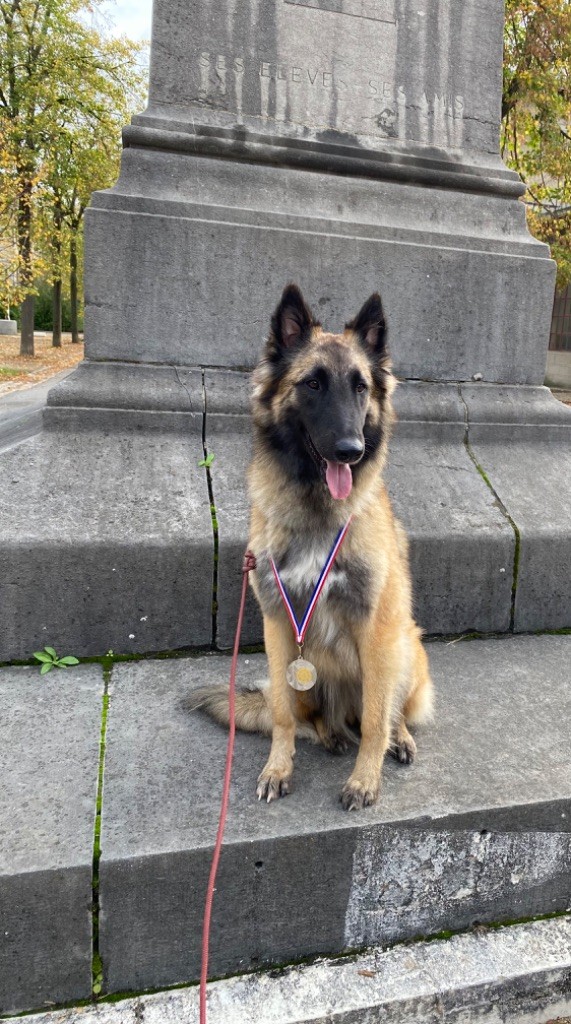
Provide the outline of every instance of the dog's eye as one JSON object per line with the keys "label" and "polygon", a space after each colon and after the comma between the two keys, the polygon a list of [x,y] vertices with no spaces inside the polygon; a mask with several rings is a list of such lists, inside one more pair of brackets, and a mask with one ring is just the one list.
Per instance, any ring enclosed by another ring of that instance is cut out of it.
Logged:
{"label": "dog's eye", "polygon": [[316,379],[311,379],[306,381],[307,386],[311,388],[313,390],[319,390],[320,388],[320,384],[318,380]]}
{"label": "dog's eye", "polygon": [[367,386],[365,382],[361,381],[357,383],[356,388],[356,392],[360,393],[364,392],[367,388]]}

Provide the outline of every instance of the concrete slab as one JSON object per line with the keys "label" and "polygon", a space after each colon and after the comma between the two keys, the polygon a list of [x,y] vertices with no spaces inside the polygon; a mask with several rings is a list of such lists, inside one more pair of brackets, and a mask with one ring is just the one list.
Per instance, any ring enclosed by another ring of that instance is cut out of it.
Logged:
{"label": "concrete slab", "polygon": [[[571,626],[571,552],[568,509],[571,502],[571,412],[544,387],[440,384],[406,381],[397,389],[395,403],[398,417],[385,476],[395,509],[409,533],[416,617],[428,634],[508,631],[511,622],[516,536],[510,517],[519,531],[521,542],[515,622],[516,630],[554,629]],[[232,646],[241,580],[241,563],[248,532],[246,471],[251,452],[247,374],[209,370],[205,375],[207,437],[216,459],[212,472],[219,527],[218,600],[217,642],[221,649]],[[262,621],[253,598],[249,598],[242,642],[257,644],[262,640]],[[467,436],[476,459],[489,478],[489,487],[474,465],[464,444]]]}
{"label": "concrete slab", "polygon": [[0,720],[0,967],[0,1013],[15,1012],[33,1007],[88,998],[91,990],[92,894],[92,863],[103,689],[102,671],[98,665],[55,670],[41,678],[38,668],[7,668],[0,670],[0,694],[3,710]]}
{"label": "concrete slab", "polygon": [[569,628],[571,624],[571,445],[568,441],[535,443],[533,447],[520,443],[505,444],[475,441],[472,446],[476,458],[487,474],[496,492],[519,529],[520,543],[514,622],[515,631]]}
{"label": "concrete slab", "polygon": [[49,429],[118,431],[137,430],[152,433],[163,431],[202,435],[203,419],[203,402],[202,369],[195,367],[125,363],[118,361],[103,363],[85,359],[67,379],[50,391],[43,421]]}
{"label": "concrete slab", "polygon": [[561,388],[567,388],[571,387],[571,352],[567,351],[554,351],[550,350],[547,355],[546,376],[546,381],[551,385]]}
{"label": "concrete slab", "polygon": [[459,394],[464,407],[466,424],[470,441],[474,443],[479,442],[529,444],[552,442],[568,448],[571,442],[571,409],[556,400],[548,387],[492,385],[481,382],[476,384],[463,383],[459,387]]}
{"label": "concrete slab", "polygon": [[[411,544],[411,564],[417,620],[428,634],[505,631],[509,628],[515,542],[514,531],[471,460],[461,440],[452,441],[437,437],[397,436],[392,439],[385,479],[397,514],[407,530]],[[209,435],[209,447],[217,455],[211,470],[219,531],[217,645],[221,648],[232,647],[241,585],[241,566],[248,535],[249,517],[246,488],[246,471],[251,453],[250,435],[245,429],[235,434],[221,428]],[[249,595],[243,631],[243,644],[257,644],[263,640],[261,617],[253,596]]]}
{"label": "concrete slab", "polygon": [[[436,722],[419,733],[419,758],[411,769],[387,762],[380,806],[358,815],[346,815],[338,804],[338,793],[351,768],[355,753],[337,758],[300,742],[296,759],[295,790],[286,800],[269,806],[254,801],[255,781],[270,748],[267,738],[237,735],[230,812],[214,907],[211,953],[212,976],[373,943],[385,943],[488,921],[511,920],[568,908],[571,859],[571,774],[568,760],[571,637],[521,637],[508,639],[428,645],[438,696]],[[183,701],[194,686],[227,678],[229,659],[213,657],[116,666],[112,676],[102,836],[100,939],[107,991],[134,990],[197,978],[204,895],[218,814],[226,733],[200,714],[188,715]],[[239,682],[265,678],[264,657],[241,658]]]}
{"label": "concrete slab", "polygon": [[[216,455],[211,470],[211,475],[218,527],[217,604],[216,643],[220,649],[230,648],[233,644],[242,582],[241,569],[249,531],[249,510],[246,474],[251,457],[251,436],[246,423],[245,428],[241,433],[221,432],[209,435],[209,449]],[[263,630],[261,614],[253,593],[249,588],[245,611],[242,635],[242,645],[263,643]]]}
{"label": "concrete slab", "polygon": [[0,451],[13,446],[30,437],[40,432],[42,427],[42,412],[46,402],[48,392],[57,383],[65,379],[72,371],[66,370],[34,386],[17,390],[5,395],[0,395]]}
{"label": "concrete slab", "polygon": [[81,655],[162,650],[212,642],[212,528],[205,470],[197,466],[203,454],[200,434],[147,434],[95,431],[82,434],[46,432],[0,455],[0,622],[0,660],[26,658],[47,642]]}
{"label": "concrete slab", "polygon": [[[458,935],[446,940],[367,952],[361,956],[338,959],[210,983],[208,987],[208,1019],[214,1024],[346,1024],[367,1024],[381,1020],[394,1024],[457,1022],[476,1020],[495,1024],[499,1018],[506,1024],[542,1024],[568,1017],[571,1012],[571,925],[568,918],[519,925],[483,933]],[[198,1019],[198,989],[165,992],[79,1010],[69,1009],[28,1017],[29,1024],[140,1024],[183,1024]],[[17,1024],[12,1017],[6,1024]]]}
{"label": "concrete slab", "polygon": [[385,476],[396,514],[401,520],[409,536],[415,615],[420,625],[429,634],[506,631],[509,627],[515,541],[513,529],[499,508],[493,494],[475,468],[463,443],[413,437],[400,438],[397,432],[391,443]]}

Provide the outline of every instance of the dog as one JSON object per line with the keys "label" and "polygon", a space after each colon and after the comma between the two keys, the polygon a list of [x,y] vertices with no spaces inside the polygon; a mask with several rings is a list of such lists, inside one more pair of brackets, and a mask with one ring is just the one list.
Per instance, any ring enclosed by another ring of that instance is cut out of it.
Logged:
{"label": "dog", "polygon": [[[271,320],[269,338],[253,379],[254,452],[248,478],[251,506],[249,547],[257,562],[249,578],[262,612],[270,679],[269,688],[239,690],[236,699],[236,727],[272,736],[270,756],[257,781],[257,797],[269,802],[290,792],[296,737],[307,738],[333,752],[345,750],[349,742],[360,742],[355,765],[339,796],[344,809],[352,811],[375,804],[379,794],[383,759],[388,750],[402,763],[412,763],[417,748],[407,726],[428,721],[432,712],[433,688],[420,630],[413,620],[407,541],[403,528],[395,518],[381,475],[394,416],[390,398],[396,383],[390,367],[385,318],[379,293],[372,294],[342,334],[327,333],[313,316],[298,286],[287,285]],[[193,707],[203,707],[215,720],[228,725],[228,687],[206,687],[194,695]],[[295,631],[317,585],[333,544],[345,529],[342,541],[322,588],[301,647]]]}

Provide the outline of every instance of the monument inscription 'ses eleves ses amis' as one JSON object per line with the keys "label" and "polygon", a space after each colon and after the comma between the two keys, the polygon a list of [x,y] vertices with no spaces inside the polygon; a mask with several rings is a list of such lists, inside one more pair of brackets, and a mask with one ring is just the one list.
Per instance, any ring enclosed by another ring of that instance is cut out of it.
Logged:
{"label": "monument inscription 'ses eleves ses amis'", "polygon": [[[458,150],[474,144],[465,136],[467,120],[489,126],[494,119],[480,109],[476,118],[467,111],[467,90],[474,53],[475,18],[473,6],[436,0],[419,0],[413,7],[408,0],[223,0],[215,4],[179,2],[180,19],[192,28],[165,36],[162,20],[156,18],[150,106],[190,108],[203,123],[223,126],[242,125],[258,131],[314,138],[337,132],[361,144],[414,143]],[[427,17],[428,9],[438,7],[437,19]]]}

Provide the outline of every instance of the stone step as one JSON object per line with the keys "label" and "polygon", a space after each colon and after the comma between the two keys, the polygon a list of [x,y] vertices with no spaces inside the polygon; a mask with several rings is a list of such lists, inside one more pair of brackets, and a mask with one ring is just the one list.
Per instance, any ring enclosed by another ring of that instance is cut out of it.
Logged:
{"label": "stone step", "polygon": [[92,665],[51,672],[41,678],[38,668],[5,668],[0,670],[0,779],[0,1014],[86,998],[91,991],[92,945],[93,855],[104,682],[101,666]]}
{"label": "stone step", "polygon": [[[245,734],[237,735],[231,802],[212,921],[211,974],[217,976],[307,957],[465,928],[476,922],[515,920],[568,909],[571,897],[571,774],[568,756],[571,714],[571,637],[542,637],[427,644],[438,696],[435,724],[418,731],[419,760],[408,769],[388,758],[379,806],[359,814],[343,813],[337,797],[354,761],[354,751],[338,758],[301,741],[298,745],[293,794],[269,806],[254,799],[256,779],[268,755],[268,739]],[[112,674],[108,723],[100,872],[100,946],[107,992],[171,985],[198,977],[203,901],[218,817],[226,740],[226,732],[199,713],[186,714],[183,701],[194,686],[226,679],[230,661],[211,658],[117,665]],[[267,676],[264,656],[242,657],[239,680],[249,683]]]}
{"label": "stone step", "polygon": [[[319,961],[311,964],[213,982],[208,985],[207,1006],[209,1024],[345,1024],[367,1024],[381,1020],[389,1024],[406,1024],[474,1021],[509,1024],[566,1024],[571,1011],[571,920],[567,917],[454,936],[445,940],[372,950],[358,956]],[[198,991],[196,987],[127,999],[95,1007],[48,1012],[27,1017],[29,1024],[155,1024],[187,1024],[198,1019]],[[11,1018],[5,1024],[14,1024],[22,1018]]]}
{"label": "stone step", "polygon": [[[394,506],[409,535],[416,619],[428,635],[543,630],[571,627],[571,410],[553,398],[547,388],[460,383],[442,384],[406,381],[396,389],[395,404],[398,420],[391,442],[385,478]],[[240,585],[240,571],[249,518],[246,490],[246,473],[250,452],[247,378],[235,372],[210,370],[205,372],[206,432],[209,448],[216,455],[211,471],[219,534],[217,644],[222,649],[232,647]],[[258,609],[252,596],[246,611],[243,642],[256,645],[262,641],[262,624]]]}
{"label": "stone step", "polygon": [[[170,650],[212,644],[223,650],[232,644],[244,549],[248,533],[246,470],[250,455],[247,375],[233,371],[205,371],[204,383],[200,369],[86,364],[51,391],[46,417],[48,431],[0,454],[0,612],[0,660],[25,659],[46,641],[82,656]],[[551,397],[546,388],[464,384],[430,384],[408,381],[397,390],[398,427],[392,441],[386,478],[396,511],[410,534],[416,617],[429,635],[571,628],[571,410]],[[254,600],[249,600],[242,643],[259,644],[262,638],[261,620]],[[211,490],[203,467],[203,429],[214,461],[210,470]],[[214,545],[211,493],[217,522],[217,558]],[[57,561],[58,585],[53,585],[52,570]]]}
{"label": "stone step", "polygon": [[47,643],[64,652],[84,656],[166,650],[212,644],[213,542],[211,514],[205,471],[197,465],[203,457],[200,415],[197,429],[180,434],[157,432],[141,436],[135,431],[112,432],[94,431],[81,435],[45,432],[0,454],[0,618],[0,661],[27,660]]}
{"label": "stone step", "polygon": [[[386,945],[486,923],[510,922],[568,911],[571,898],[571,773],[568,756],[571,703],[571,636],[520,637],[427,644],[438,696],[435,723],[418,731],[419,759],[407,768],[387,758],[379,806],[354,815],[342,812],[337,796],[352,767],[354,751],[338,758],[300,741],[291,796],[270,806],[255,801],[255,780],[269,752],[268,738],[238,733],[229,814],[213,912],[210,971],[213,977],[289,963],[307,956],[337,954],[371,945]],[[0,720],[0,923],[0,1015],[90,998],[92,966],[105,993],[140,991],[193,981],[198,977],[204,895],[217,825],[226,742],[225,730],[184,706],[193,687],[228,677],[229,658],[215,655],[116,663],[107,682],[99,665],[83,666],[43,677],[33,668],[0,669],[4,714]],[[239,683],[254,682],[267,674],[263,655],[240,658]]]}

